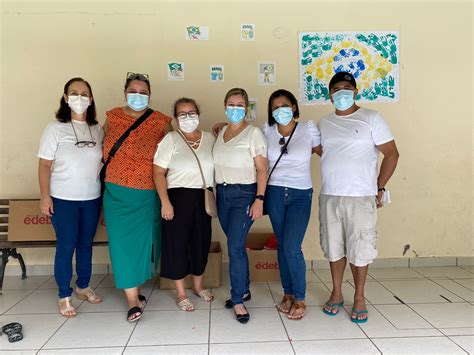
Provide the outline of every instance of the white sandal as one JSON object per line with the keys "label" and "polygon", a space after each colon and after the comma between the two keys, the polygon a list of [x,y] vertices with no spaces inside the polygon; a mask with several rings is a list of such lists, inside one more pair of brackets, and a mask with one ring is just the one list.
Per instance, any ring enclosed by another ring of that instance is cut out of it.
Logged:
{"label": "white sandal", "polygon": [[198,293],[194,292],[195,295],[201,298],[201,300],[205,301],[206,302],[210,302],[214,300],[214,296],[212,294],[209,289],[204,289],[199,292]]}
{"label": "white sandal", "polygon": [[61,315],[67,318],[72,318],[76,316],[77,312],[72,303],[71,297],[64,297],[66,298],[61,298],[58,303],[59,311]]}
{"label": "white sandal", "polygon": [[182,301],[177,300],[177,304],[180,309],[184,311],[190,312],[195,310],[194,305],[189,299],[188,297],[185,298],[181,300]]}
{"label": "white sandal", "polygon": [[86,289],[81,289],[77,287],[75,291],[76,293],[77,298],[81,300],[84,300],[92,304],[98,304],[102,302],[102,300],[101,296],[97,294],[89,287],[85,288]]}

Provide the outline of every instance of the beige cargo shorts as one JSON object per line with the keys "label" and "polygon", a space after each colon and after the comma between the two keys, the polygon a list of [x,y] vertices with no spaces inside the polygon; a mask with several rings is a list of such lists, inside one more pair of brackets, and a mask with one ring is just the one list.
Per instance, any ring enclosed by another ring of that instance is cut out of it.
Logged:
{"label": "beige cargo shorts", "polygon": [[334,262],[346,257],[351,264],[361,267],[370,264],[377,256],[376,240],[377,236],[376,232],[377,210],[375,196],[358,197],[333,196],[320,194],[319,200],[320,244],[325,256],[330,262]]}

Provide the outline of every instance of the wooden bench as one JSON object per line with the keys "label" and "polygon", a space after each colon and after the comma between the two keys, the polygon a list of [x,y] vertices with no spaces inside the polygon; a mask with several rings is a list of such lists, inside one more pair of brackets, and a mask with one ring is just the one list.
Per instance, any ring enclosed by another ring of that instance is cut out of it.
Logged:
{"label": "wooden bench", "polygon": [[[0,200],[0,249],[2,256],[2,262],[0,268],[0,295],[2,291],[5,272],[5,269],[10,257],[18,259],[22,272],[21,279],[27,279],[26,266],[21,253],[17,252],[17,248],[36,248],[55,247],[56,243],[55,241],[8,241],[8,226],[9,204],[9,200]],[[93,246],[104,246],[108,245],[108,242],[94,242]]]}

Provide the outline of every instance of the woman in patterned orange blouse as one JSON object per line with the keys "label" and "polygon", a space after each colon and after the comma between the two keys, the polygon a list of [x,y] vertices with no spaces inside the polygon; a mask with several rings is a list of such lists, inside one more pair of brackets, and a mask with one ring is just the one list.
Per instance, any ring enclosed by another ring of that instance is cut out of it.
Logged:
{"label": "woman in patterned orange blouse", "polygon": [[[139,287],[154,275],[159,258],[159,243],[161,235],[161,205],[154,186],[152,170],[154,153],[158,144],[167,132],[172,130],[171,118],[158,111],[154,111],[139,127],[132,131],[111,160],[106,170],[104,201],[104,210],[109,243],[109,249],[117,288],[124,289],[128,303],[128,310],[127,320],[132,323],[141,317],[146,299],[139,291]],[[125,85],[125,95],[128,106],[115,108],[107,112],[107,118],[104,128],[106,134],[104,141],[104,161],[108,158],[111,149],[124,132],[141,116],[147,111],[151,91],[148,75],[142,74],[128,73]]]}

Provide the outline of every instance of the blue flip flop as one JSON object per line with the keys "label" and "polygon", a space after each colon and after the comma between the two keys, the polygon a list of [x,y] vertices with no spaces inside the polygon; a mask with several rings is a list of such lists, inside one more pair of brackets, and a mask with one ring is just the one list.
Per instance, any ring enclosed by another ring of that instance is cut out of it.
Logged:
{"label": "blue flip flop", "polygon": [[363,314],[367,314],[368,312],[368,310],[357,310],[354,308],[352,308],[352,313],[356,315],[356,318],[353,318],[351,313],[351,321],[354,323],[365,323],[368,321],[368,317],[367,317],[363,319],[359,319],[358,320],[357,315]]}
{"label": "blue flip flop", "polygon": [[[339,312],[340,308],[342,307],[344,302],[343,301],[339,303],[333,303],[331,304],[327,302],[326,301],[325,306],[329,306],[331,309],[330,311],[326,310],[323,306],[323,313],[324,313],[330,316],[336,316]],[[331,310],[334,308],[332,307],[336,307],[337,305],[338,309],[336,313],[333,313]]]}

